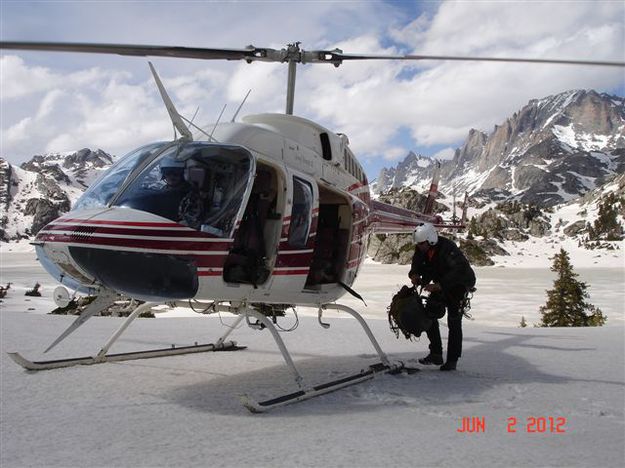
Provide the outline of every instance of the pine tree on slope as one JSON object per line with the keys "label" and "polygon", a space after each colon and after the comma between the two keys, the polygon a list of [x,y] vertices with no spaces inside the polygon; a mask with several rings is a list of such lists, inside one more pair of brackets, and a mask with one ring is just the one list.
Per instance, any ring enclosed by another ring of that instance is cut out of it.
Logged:
{"label": "pine tree on slope", "polygon": [[560,252],[554,255],[551,270],[558,274],[552,289],[547,292],[547,303],[539,308],[542,318],[541,327],[568,327],[599,326],[604,325],[607,319],[600,310],[585,300],[589,297],[587,290],[588,286],[583,282],[577,280],[578,275],[573,270],[568,253],[562,247]]}

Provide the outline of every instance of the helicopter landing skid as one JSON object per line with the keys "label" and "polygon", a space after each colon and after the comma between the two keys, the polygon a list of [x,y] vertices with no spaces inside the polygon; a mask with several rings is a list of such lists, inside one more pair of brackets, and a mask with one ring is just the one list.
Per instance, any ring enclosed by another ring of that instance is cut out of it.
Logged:
{"label": "helicopter landing skid", "polygon": [[403,363],[391,366],[380,363],[376,363],[357,373],[335,380],[318,385],[306,390],[301,390],[264,401],[258,402],[245,395],[241,396],[241,400],[244,406],[253,413],[261,413],[281,406],[306,400],[372,379],[377,375],[388,373],[393,374],[398,374],[404,370]]}
{"label": "helicopter landing skid", "polygon": [[31,361],[23,357],[20,353],[14,352],[7,353],[12,359],[15,362],[26,369],[32,371],[36,371],[67,367],[71,367],[79,365],[90,365],[99,364],[107,362],[116,362],[179,355],[215,351],[229,351],[245,349],[245,346],[238,346],[235,341],[228,341],[223,343],[219,346],[211,343],[207,344],[202,344],[180,347],[175,347],[134,352],[112,354],[108,354],[101,356],[87,356],[83,357],[41,361]]}
{"label": "helicopter landing skid", "polygon": [[260,413],[289,404],[313,398],[317,396],[332,392],[348,386],[354,385],[373,378],[377,375],[388,373],[397,375],[403,371],[410,373],[411,369],[406,368],[402,362],[390,362],[373,335],[369,327],[360,314],[347,306],[336,304],[326,304],[319,307],[319,322],[325,329],[330,325],[321,321],[323,310],[332,309],[346,312],[355,317],[367,335],[379,356],[381,362],[371,365],[367,368],[351,375],[347,376],[321,384],[313,386],[306,385],[303,378],[295,366],[291,357],[283,341],[272,322],[265,315],[251,308],[246,308],[245,314],[252,316],[268,330],[270,331],[280,350],[287,365],[293,374],[299,390],[270,399],[259,402],[246,395],[240,397],[244,406],[253,413]]}
{"label": "helicopter landing skid", "polygon": [[[149,310],[157,304],[153,303],[144,303],[135,309],[112,335],[96,355],[72,358],[38,361],[30,361],[17,352],[9,352],[8,354],[14,362],[28,370],[35,371],[77,366],[78,365],[92,365],[110,362],[116,362],[141,359],[215,351],[227,351],[244,349],[247,347],[237,345],[236,341],[224,341],[243,319],[241,315],[234,323],[215,343],[201,344],[196,344],[189,346],[166,348],[114,354],[107,354],[109,349],[135,319],[141,314]],[[55,342],[55,344],[68,335],[66,330]]]}

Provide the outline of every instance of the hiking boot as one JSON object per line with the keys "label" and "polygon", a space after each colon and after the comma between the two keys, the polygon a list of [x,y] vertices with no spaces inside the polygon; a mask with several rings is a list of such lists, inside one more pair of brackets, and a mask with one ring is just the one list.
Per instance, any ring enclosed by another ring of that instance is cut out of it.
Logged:
{"label": "hiking boot", "polygon": [[443,364],[443,359],[442,354],[434,354],[430,353],[429,355],[424,358],[419,359],[418,361],[420,364],[429,365],[439,365]]}
{"label": "hiking boot", "polygon": [[440,370],[443,371],[451,371],[456,370],[457,361],[447,361],[445,364],[440,367]]}

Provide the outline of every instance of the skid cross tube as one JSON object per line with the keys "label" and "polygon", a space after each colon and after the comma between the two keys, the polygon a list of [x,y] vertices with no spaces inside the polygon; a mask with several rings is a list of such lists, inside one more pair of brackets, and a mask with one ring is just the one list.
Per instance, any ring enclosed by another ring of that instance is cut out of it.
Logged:
{"label": "skid cross tube", "polygon": [[335,304],[321,304],[318,311],[318,320],[323,328],[328,328],[329,324],[322,322],[322,311],[328,309],[343,311],[351,315],[359,322],[378,354],[381,362],[370,365],[366,368],[352,374],[335,379],[321,384],[309,386],[304,384],[302,377],[297,370],[285,345],[273,324],[267,317],[256,311],[243,307],[240,312],[256,318],[260,324],[270,330],[289,368],[294,375],[300,390],[298,390],[263,401],[257,401],[247,395],[241,395],[241,399],[245,407],[254,413],[259,413],[312,398],[335,391],[348,386],[357,384],[373,378],[378,375],[389,373],[396,374],[406,369],[402,362],[391,363],[380,347],[371,330],[360,314],[347,306]]}
{"label": "skid cross tube", "polygon": [[52,349],[87,321],[91,317],[100,312],[114,303],[118,296],[118,294],[113,291],[103,289],[99,291],[97,296],[83,311],[74,321],[44,352],[45,354]]}
{"label": "skid cross tube", "polygon": [[267,328],[271,333],[288,367],[293,374],[298,387],[305,389],[303,378],[297,369],[284,342],[280,336],[276,328],[272,322],[268,317],[261,313],[248,307],[244,308],[244,314],[247,316],[251,316],[255,318]]}
{"label": "skid cross tube", "polygon": [[[8,353],[11,358],[18,364],[28,370],[43,370],[82,365],[90,365],[108,362],[115,362],[195,353],[212,351],[237,350],[246,348],[237,345],[235,341],[225,341],[228,336],[235,330],[239,323],[243,320],[244,316],[238,316],[234,322],[214,344],[197,344],[189,346],[167,348],[112,354],[107,354],[110,348],[126,330],[133,321],[143,313],[160,304],[161,303],[144,303],[136,308],[123,322],[119,328],[113,333],[96,355],[41,361],[31,361],[25,358],[18,353]],[[223,311],[232,311],[232,309],[223,308]],[[69,333],[63,332],[62,338]],[[175,304],[184,306],[186,304]]]}
{"label": "skid cross tube", "polygon": [[320,307],[319,314],[319,320],[321,320],[321,309],[325,310],[332,309],[342,311],[347,313],[353,316],[357,320],[364,330],[371,342],[379,356],[381,361],[384,365],[389,366],[390,364],[388,358],[379,345],[372,332],[370,328],[360,314],[354,310],[344,305],[338,304],[325,304]]}
{"label": "skid cross tube", "polygon": [[109,349],[114,343],[134,320],[142,313],[147,311],[159,304],[146,302],[135,309],[126,319],[118,329],[109,339],[101,349],[95,357],[96,360],[100,360],[105,359],[105,356]]}

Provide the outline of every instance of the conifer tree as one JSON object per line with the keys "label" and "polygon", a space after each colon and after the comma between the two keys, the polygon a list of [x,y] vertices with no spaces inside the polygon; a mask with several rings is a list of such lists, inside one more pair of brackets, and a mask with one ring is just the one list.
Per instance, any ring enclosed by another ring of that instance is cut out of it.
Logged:
{"label": "conifer tree", "polygon": [[591,240],[604,239],[610,241],[617,240],[621,240],[623,236],[623,228],[617,218],[619,204],[623,202],[613,193],[609,193],[602,201],[599,206],[598,216],[592,226],[588,230],[589,236]]}
{"label": "conifer tree", "polygon": [[472,217],[469,223],[468,236],[466,237],[471,240],[478,236],[479,234],[477,222],[475,217]]}
{"label": "conifer tree", "polygon": [[547,291],[547,303],[539,308],[542,318],[541,327],[567,327],[600,326],[604,324],[607,319],[600,310],[585,300],[589,297],[586,283],[577,280],[578,275],[573,270],[568,253],[562,247],[560,252],[554,255],[551,270],[557,274],[553,289]]}

